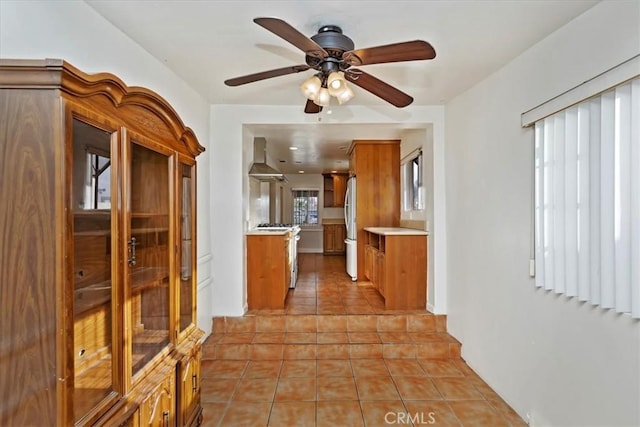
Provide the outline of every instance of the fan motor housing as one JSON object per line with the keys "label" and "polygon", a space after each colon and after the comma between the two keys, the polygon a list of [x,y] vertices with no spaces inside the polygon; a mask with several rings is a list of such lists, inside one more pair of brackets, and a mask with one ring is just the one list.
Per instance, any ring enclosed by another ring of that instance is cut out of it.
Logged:
{"label": "fan motor housing", "polygon": [[332,50],[339,51],[341,56],[342,52],[353,50],[355,45],[351,39],[342,33],[342,29],[340,27],[333,25],[327,25],[320,28],[317,34],[310,38],[322,47],[333,56]]}
{"label": "fan motor housing", "polygon": [[[350,66],[342,61],[342,53],[353,50],[355,46],[353,41],[347,36],[342,33],[342,29],[335,25],[325,25],[320,28],[317,34],[310,38],[324,49],[329,54],[329,58],[318,58],[307,55],[305,59],[307,64],[313,68],[320,70],[324,68],[328,69],[321,71],[325,72],[336,69],[344,70]],[[323,68],[323,64],[327,65]]]}

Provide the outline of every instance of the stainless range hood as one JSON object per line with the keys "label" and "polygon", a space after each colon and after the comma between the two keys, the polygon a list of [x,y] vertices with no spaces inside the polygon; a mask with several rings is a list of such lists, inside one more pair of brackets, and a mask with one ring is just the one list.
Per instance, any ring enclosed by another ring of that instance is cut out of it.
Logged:
{"label": "stainless range hood", "polygon": [[272,182],[287,182],[284,174],[266,164],[266,139],[262,137],[256,137],[254,140],[254,162],[249,171],[249,176],[257,179],[261,181]]}

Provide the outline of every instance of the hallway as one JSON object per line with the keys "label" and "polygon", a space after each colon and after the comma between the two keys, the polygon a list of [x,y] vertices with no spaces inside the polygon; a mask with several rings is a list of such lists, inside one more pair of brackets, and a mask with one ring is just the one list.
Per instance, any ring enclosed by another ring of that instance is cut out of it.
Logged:
{"label": "hallway", "polygon": [[[332,314],[340,315],[349,314],[391,314],[397,312],[385,310],[384,301],[380,293],[366,282],[356,283],[351,281],[346,273],[345,256],[324,256],[320,254],[302,254],[298,256],[299,272],[296,288],[289,290],[284,310],[257,310],[251,311],[247,314],[290,314],[294,315],[307,314],[327,315]],[[401,311],[397,313],[427,313],[424,311]]]}
{"label": "hallway", "polygon": [[205,426],[339,426],[434,425],[525,426],[523,420],[479,377],[460,359],[460,344],[446,332],[446,316],[438,316],[422,311],[389,312],[384,310],[382,297],[366,283],[354,283],[346,276],[343,257],[331,257],[318,254],[299,254],[300,269],[297,287],[288,293],[285,309],[253,311],[240,318],[214,318],[213,333],[203,344],[202,376],[201,388]]}

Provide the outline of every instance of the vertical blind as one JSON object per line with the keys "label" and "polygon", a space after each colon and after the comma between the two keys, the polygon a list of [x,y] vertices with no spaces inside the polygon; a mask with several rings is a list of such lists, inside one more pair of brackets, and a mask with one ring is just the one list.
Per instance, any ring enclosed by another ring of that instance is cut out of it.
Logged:
{"label": "vertical blind", "polygon": [[620,313],[628,313],[635,318],[640,318],[640,77],[539,121],[535,122],[535,237],[536,285]]}

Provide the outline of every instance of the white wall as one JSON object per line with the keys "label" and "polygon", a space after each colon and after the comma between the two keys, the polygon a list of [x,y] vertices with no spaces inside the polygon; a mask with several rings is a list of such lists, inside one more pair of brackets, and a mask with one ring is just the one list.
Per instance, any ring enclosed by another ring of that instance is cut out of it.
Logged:
{"label": "white wall", "polygon": [[535,288],[533,280],[528,276],[531,224],[531,206],[532,130],[520,127],[520,114],[541,103],[637,54],[640,50],[640,1],[614,1],[600,3],[526,52],[486,80],[446,105],[446,170],[449,301],[448,330],[462,342],[463,356],[478,373],[523,416],[532,414],[532,425],[591,426],[640,425],[640,323],[629,318]]}
{"label": "white wall", "polygon": [[[143,86],[155,91],[167,100],[178,113],[185,124],[193,129],[202,145],[209,146],[209,106],[205,99],[197,93],[171,71],[98,14],[84,2],[41,1],[11,1],[1,0],[0,5],[0,55],[4,58],[27,58],[31,59],[62,58],[86,73],[110,72],[118,76],[129,86]],[[206,189],[209,179],[209,151],[198,158],[198,287],[199,308],[198,315],[198,325],[208,333],[211,329],[211,307],[208,303],[211,299],[211,243],[208,216],[209,195]]]}
{"label": "white wall", "polygon": [[249,182],[249,192],[248,196],[249,200],[249,228],[252,228],[262,223],[266,223],[270,222],[269,218],[270,202],[270,192],[269,183],[260,181],[256,179],[251,179]]}
{"label": "white wall", "polygon": [[[261,106],[215,105],[211,107],[211,150],[218,155],[211,157],[211,219],[212,231],[214,314],[240,317],[246,310],[246,287],[245,258],[246,248],[244,234],[249,224],[248,218],[249,212],[247,204],[249,189],[247,172],[250,162],[246,161],[253,137],[244,125],[261,124],[316,124],[318,116],[305,114],[300,105],[290,106]],[[435,200],[434,225],[443,232],[436,253],[441,254],[441,258],[436,260],[436,276],[434,310],[444,313],[446,298],[446,237],[444,219],[444,108],[414,106],[402,109],[386,106],[376,107],[344,106],[333,114],[322,118],[324,123],[372,124],[403,123],[419,129],[432,125],[435,159],[434,173],[435,181],[434,196]]]}

